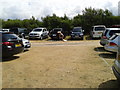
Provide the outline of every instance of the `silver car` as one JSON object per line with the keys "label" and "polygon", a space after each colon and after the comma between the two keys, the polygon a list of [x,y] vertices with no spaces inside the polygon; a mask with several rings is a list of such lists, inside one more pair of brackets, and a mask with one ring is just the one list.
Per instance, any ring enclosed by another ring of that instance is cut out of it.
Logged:
{"label": "silver car", "polygon": [[120,28],[108,28],[103,32],[100,42],[100,44],[103,46],[107,44],[109,39],[112,35],[116,33],[120,33]]}
{"label": "silver car", "polygon": [[24,51],[29,49],[31,46],[31,44],[29,40],[22,38],[22,40],[24,47]]}
{"label": "silver car", "polygon": [[[113,70],[114,74],[118,80],[118,81],[120,81],[120,39],[119,39],[119,41],[118,41],[118,50],[117,50],[117,57],[116,60],[114,61],[114,65],[112,66],[112,70]],[[120,38],[120,37],[119,37]]]}
{"label": "silver car", "polygon": [[115,34],[110,38],[109,39],[107,42],[107,43],[104,47],[105,50],[112,52],[117,52],[118,48],[118,41],[120,41],[120,33],[117,33]]}

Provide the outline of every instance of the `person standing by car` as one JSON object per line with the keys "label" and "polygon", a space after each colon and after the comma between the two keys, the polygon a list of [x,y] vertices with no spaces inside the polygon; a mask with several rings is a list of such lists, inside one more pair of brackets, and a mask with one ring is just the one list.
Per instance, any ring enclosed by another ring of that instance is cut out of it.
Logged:
{"label": "person standing by car", "polygon": [[60,31],[57,32],[58,37],[59,41],[61,38],[61,40],[66,41],[68,41],[64,39],[64,36],[62,32]]}

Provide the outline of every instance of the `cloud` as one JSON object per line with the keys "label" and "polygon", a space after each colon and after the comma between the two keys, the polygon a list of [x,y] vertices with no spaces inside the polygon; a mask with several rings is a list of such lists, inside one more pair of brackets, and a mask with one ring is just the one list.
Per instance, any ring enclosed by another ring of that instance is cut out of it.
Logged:
{"label": "cloud", "polygon": [[118,6],[118,4],[117,6],[119,0],[103,0],[105,1],[99,0],[21,0],[23,1],[19,0],[1,0],[0,3],[0,13],[3,13],[1,14],[0,14],[0,18],[5,19],[17,19],[15,18],[19,19],[32,18],[30,17],[34,16],[39,19],[42,17],[44,17],[48,15],[52,15],[54,13],[58,16],[64,16],[64,14],[65,14],[70,17],[72,17],[78,14],[81,14],[83,9],[87,7],[88,7],[92,6],[90,7],[97,8],[108,9],[113,12],[114,15],[117,15],[118,9],[117,11]]}

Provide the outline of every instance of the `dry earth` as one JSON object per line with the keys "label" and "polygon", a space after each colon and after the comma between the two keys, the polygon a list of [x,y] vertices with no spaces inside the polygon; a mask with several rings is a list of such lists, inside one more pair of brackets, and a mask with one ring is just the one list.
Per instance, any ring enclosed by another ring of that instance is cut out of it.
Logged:
{"label": "dry earth", "polygon": [[32,46],[30,50],[15,56],[8,59],[3,59],[2,66],[2,79],[3,77],[2,86],[4,88],[115,88],[119,87],[118,83],[112,72],[112,71],[111,67],[115,59],[115,54],[109,53],[103,50],[103,48],[99,45],[99,41],[97,40],[93,41],[89,40],[91,41],[69,41],[65,42],[59,41],[41,41],[43,42],[35,41],[30,41],[32,42]]}

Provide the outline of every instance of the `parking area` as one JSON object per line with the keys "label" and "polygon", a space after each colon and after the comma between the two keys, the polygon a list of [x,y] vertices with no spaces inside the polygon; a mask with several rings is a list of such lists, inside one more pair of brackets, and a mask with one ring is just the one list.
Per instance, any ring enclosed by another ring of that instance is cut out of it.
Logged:
{"label": "parking area", "polygon": [[82,40],[74,41],[69,41],[65,42],[61,41],[41,41],[39,40],[35,41],[31,41],[32,46],[29,51],[16,55],[8,59],[3,59],[2,66],[2,74],[3,82],[2,84],[3,88],[115,88],[119,87],[118,83],[112,71],[111,67],[117,55],[109,52],[106,52],[103,48],[99,43],[99,40],[88,40],[80,41]]}

